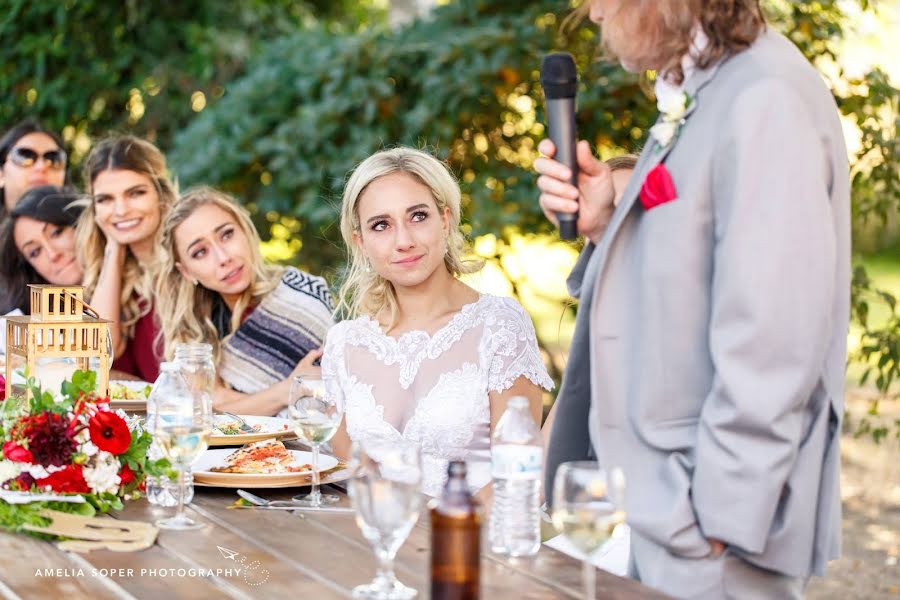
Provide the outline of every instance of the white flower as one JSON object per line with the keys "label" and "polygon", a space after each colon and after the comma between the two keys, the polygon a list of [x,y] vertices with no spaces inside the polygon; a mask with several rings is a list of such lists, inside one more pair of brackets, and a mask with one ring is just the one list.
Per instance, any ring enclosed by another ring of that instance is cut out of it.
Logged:
{"label": "white flower", "polygon": [[662,121],[653,126],[650,130],[651,136],[656,139],[660,146],[664,148],[670,144],[680,125],[678,122]]}
{"label": "white flower", "polygon": [[86,466],[83,470],[84,479],[93,492],[98,494],[106,492],[114,494],[118,491],[118,487],[121,482],[119,474],[120,466],[118,459],[109,452],[99,451],[94,458],[90,466]]}
{"label": "white flower", "polygon": [[99,452],[99,449],[92,441],[88,440],[82,444],[81,448],[81,452],[87,456],[91,457],[95,455]]}
{"label": "white flower", "polygon": [[657,106],[665,121],[678,122],[685,116],[689,102],[689,98],[687,94],[678,88],[670,86],[662,86],[657,91]]}
{"label": "white flower", "polygon": [[22,469],[28,473],[36,480],[45,478],[50,474],[42,465],[36,464],[30,464]]}
{"label": "white flower", "polygon": [[1,484],[11,479],[17,478],[22,469],[22,464],[17,462],[6,460],[0,460],[0,484]]}

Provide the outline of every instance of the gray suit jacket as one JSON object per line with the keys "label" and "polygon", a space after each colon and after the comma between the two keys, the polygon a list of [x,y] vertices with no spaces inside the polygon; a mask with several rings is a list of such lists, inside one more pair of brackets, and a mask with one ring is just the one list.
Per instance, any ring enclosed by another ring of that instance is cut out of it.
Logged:
{"label": "gray suit jacket", "polygon": [[[839,440],[849,309],[850,269],[850,211],[847,155],[835,103],[819,75],[788,40],[769,29],[749,49],[691,76],[684,87],[694,100],[678,137],[666,150],[649,141],[599,246],[587,246],[570,279],[570,289],[582,300],[550,445],[548,475],[567,453],[578,453],[588,404],[591,438],[600,463],[623,466],[627,477],[626,507],[633,529],[677,555],[700,558],[709,552],[708,537],[722,540],[747,561],[789,575],[821,574],[840,549]],[[679,198],[646,211],[637,200],[646,174],[663,160],[674,181]]]}

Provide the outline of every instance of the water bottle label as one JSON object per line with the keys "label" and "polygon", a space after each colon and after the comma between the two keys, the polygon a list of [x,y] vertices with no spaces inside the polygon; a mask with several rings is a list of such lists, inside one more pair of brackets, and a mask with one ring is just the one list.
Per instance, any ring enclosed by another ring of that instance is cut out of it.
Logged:
{"label": "water bottle label", "polygon": [[539,479],[542,465],[542,449],[537,446],[530,446],[506,444],[492,445],[491,452],[492,474],[493,478],[508,479]]}

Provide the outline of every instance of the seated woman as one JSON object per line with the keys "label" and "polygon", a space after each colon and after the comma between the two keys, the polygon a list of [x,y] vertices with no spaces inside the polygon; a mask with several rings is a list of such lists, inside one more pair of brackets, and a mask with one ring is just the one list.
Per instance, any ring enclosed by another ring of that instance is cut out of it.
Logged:
{"label": "seated woman", "polygon": [[437,496],[445,479],[448,460],[459,459],[469,462],[468,482],[474,490],[490,483],[490,435],[512,396],[526,396],[536,423],[540,421],[542,388],[550,389],[553,384],[543,365],[532,322],[522,307],[512,299],[480,294],[457,279],[458,275],[475,271],[480,266],[462,260],[466,242],[460,228],[460,188],[446,166],[429,154],[406,147],[378,152],[356,167],[344,190],[340,228],[349,252],[349,275],[341,291],[340,305],[354,318],[335,325],[327,336],[322,372],[328,389],[345,397],[345,420],[332,442],[335,453],[347,457],[351,442],[377,438],[412,442],[421,445],[424,471],[423,491]]}
{"label": "seated woman", "polygon": [[155,318],[152,296],[152,266],[154,262],[155,239],[161,222],[176,197],[175,187],[167,175],[165,157],[152,143],[130,136],[120,136],[102,140],[91,151],[86,161],[84,178],[91,198],[79,220],[77,228],[77,242],[80,261],[84,268],[85,296],[102,318],[112,321],[110,328],[115,358],[112,368],[152,383],[158,376],[162,353],[155,343],[159,326]]}
{"label": "seated woman", "polygon": [[30,309],[27,284],[81,285],[83,271],[76,259],[75,224],[81,211],[80,207],[74,205],[79,198],[74,190],[47,185],[30,189],[20,198],[0,228],[0,288],[8,290],[6,304],[1,311],[5,312],[18,308],[26,315]]}
{"label": "seated woman", "polygon": [[283,268],[265,264],[260,253],[260,238],[247,212],[226,195],[213,189],[202,187],[188,191],[178,200],[161,227],[159,248],[160,268],[156,285],[157,311],[161,321],[166,357],[172,357],[177,343],[208,343],[212,345],[220,382],[215,392],[214,403],[217,409],[243,414],[272,415],[287,407],[292,375],[318,375],[319,369],[311,364],[321,356],[320,348],[326,332],[333,322],[331,298],[325,280],[291,267]]}
{"label": "seated woman", "polygon": [[67,183],[67,155],[64,149],[62,140],[58,134],[43,127],[35,121],[27,120],[15,125],[0,138],[0,219],[8,214],[27,190],[44,185],[52,185],[61,186]]}

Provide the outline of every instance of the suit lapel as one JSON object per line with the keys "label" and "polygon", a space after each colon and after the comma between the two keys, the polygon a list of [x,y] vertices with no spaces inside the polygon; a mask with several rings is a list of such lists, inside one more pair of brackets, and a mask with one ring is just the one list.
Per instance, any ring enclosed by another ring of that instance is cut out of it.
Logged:
{"label": "suit lapel", "polygon": [[[639,158],[638,162],[618,205],[602,238],[593,253],[582,280],[581,299],[582,309],[591,305],[597,277],[601,273],[606,261],[609,249],[622,225],[638,199],[640,190],[649,171],[661,163],[677,144],[681,136],[681,130],[675,139],[665,148],[661,148],[653,138],[649,138]],[[695,71],[685,83],[684,89],[692,100],[683,119],[687,120],[700,103],[699,92],[712,80],[724,60],[707,69]],[[688,125],[684,122],[682,129]]]}

